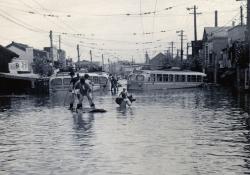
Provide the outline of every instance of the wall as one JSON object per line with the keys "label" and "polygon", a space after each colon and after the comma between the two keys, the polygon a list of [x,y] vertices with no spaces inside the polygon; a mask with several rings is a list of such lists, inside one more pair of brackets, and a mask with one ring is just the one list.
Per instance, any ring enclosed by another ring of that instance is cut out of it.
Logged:
{"label": "wall", "polygon": [[27,48],[26,51],[24,51],[20,49],[13,46],[10,46],[8,49],[12,51],[18,55],[19,55],[19,58],[17,59],[23,60],[27,60],[28,62],[28,64],[29,68],[28,66],[29,71],[33,72],[31,64],[33,63],[33,48]]}

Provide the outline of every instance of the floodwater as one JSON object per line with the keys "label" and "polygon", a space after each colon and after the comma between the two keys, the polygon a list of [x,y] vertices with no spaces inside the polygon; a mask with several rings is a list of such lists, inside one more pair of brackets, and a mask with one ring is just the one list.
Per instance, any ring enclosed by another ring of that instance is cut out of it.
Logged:
{"label": "floodwater", "polygon": [[194,89],[159,91],[143,92],[132,92],[137,101],[129,108],[121,111],[114,101],[116,96],[106,92],[95,92],[94,99],[96,106],[106,109],[108,113],[89,113],[77,114],[67,110],[68,105],[64,95],[56,94],[47,97],[29,96],[4,96],[0,98],[0,174],[7,175],[35,175],[84,175],[88,174],[93,175],[127,174],[132,175],[169,175],[250,174],[250,134],[245,125],[245,120],[249,112],[250,96],[234,96],[229,90],[221,88],[214,89]]}

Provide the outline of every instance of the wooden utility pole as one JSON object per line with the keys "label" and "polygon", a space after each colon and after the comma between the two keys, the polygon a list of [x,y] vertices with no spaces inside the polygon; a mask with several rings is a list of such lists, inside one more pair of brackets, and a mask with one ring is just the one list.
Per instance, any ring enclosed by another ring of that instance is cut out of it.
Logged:
{"label": "wooden utility pole", "polygon": [[181,38],[181,48],[180,53],[181,51],[180,55],[181,53],[181,63],[183,63],[183,40],[184,34],[184,30],[181,30],[176,32],[181,34],[179,35]]}
{"label": "wooden utility pole", "polygon": [[90,60],[92,64],[92,51],[90,49]]}
{"label": "wooden utility pole", "polygon": [[77,44],[77,51],[78,63],[80,63],[80,57],[79,44]]}
{"label": "wooden utility pole", "polygon": [[172,42],[174,41],[170,42],[171,46],[171,49],[172,59],[174,59],[174,51],[173,51],[175,47],[174,46],[174,42]]}
{"label": "wooden utility pole", "polygon": [[102,71],[104,71],[104,57],[102,53]]}
{"label": "wooden utility pole", "polygon": [[215,10],[215,27],[218,27],[218,12],[219,11]]}
{"label": "wooden utility pole", "polygon": [[59,35],[59,50],[61,50],[61,35]]}
{"label": "wooden utility pole", "polygon": [[53,52],[53,34],[51,30],[50,32],[50,36],[49,34],[50,40],[50,52],[52,64],[53,67],[54,64],[54,59],[53,55],[54,57]]}
{"label": "wooden utility pole", "polygon": [[243,7],[241,5],[240,10],[240,15],[241,13],[240,17],[241,21],[240,24],[242,27],[244,23],[243,19],[244,19],[243,11]]}
{"label": "wooden utility pole", "polygon": [[190,8],[187,8],[187,10],[193,10],[193,13],[189,13],[194,15],[194,40],[196,44],[197,38],[197,15],[203,14],[201,13],[197,13],[198,6],[197,8],[195,4],[194,7]]}

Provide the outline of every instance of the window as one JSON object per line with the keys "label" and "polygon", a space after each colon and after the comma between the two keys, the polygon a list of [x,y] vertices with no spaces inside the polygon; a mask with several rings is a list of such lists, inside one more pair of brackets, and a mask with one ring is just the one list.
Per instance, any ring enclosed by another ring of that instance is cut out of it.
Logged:
{"label": "window", "polygon": [[144,81],[144,76],[142,75],[137,75],[136,78],[137,81]]}
{"label": "window", "polygon": [[95,76],[91,79],[93,79],[92,82],[96,84],[100,83],[99,82],[98,80],[99,80],[97,76]]}
{"label": "window", "polygon": [[168,82],[168,75],[167,74],[163,74],[163,82]]}
{"label": "window", "polygon": [[173,75],[171,73],[169,76],[169,82],[173,82]]}
{"label": "window", "polygon": [[135,81],[136,78],[135,75],[131,75],[130,78],[131,81]]}
{"label": "window", "polygon": [[158,82],[162,82],[162,74],[157,74],[157,80]]}
{"label": "window", "polygon": [[69,85],[71,80],[71,78],[64,78],[63,81],[64,86],[65,85]]}
{"label": "window", "polygon": [[186,80],[186,76],[185,75],[181,75],[181,82],[185,82]]}
{"label": "window", "polygon": [[155,79],[155,74],[151,74],[150,77],[151,81],[153,81],[154,83]]}
{"label": "window", "polygon": [[180,82],[181,78],[181,76],[179,75],[175,75],[175,82]]}
{"label": "window", "polygon": [[200,76],[197,76],[197,82],[202,82],[202,76],[198,75]]}
{"label": "window", "polygon": [[196,75],[192,75],[191,78],[191,82],[196,82]]}
{"label": "window", "polygon": [[57,79],[53,79],[51,82],[52,87],[53,86],[58,85],[62,85],[62,79],[60,78],[55,78]]}
{"label": "window", "polygon": [[187,82],[191,82],[191,75],[188,75],[187,78]]}
{"label": "window", "polygon": [[106,77],[100,77],[99,82],[100,80],[100,84],[106,84],[108,80]]}

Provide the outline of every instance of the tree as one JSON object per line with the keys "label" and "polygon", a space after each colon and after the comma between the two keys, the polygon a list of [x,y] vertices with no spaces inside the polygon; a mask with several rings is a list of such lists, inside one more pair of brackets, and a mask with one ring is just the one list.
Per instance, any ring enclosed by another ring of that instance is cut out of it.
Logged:
{"label": "tree", "polygon": [[34,60],[32,61],[34,61],[32,66],[33,68],[34,73],[36,73],[42,76],[51,76],[53,73],[53,67],[49,61],[44,57],[43,58],[37,57],[38,58],[34,58]]}

